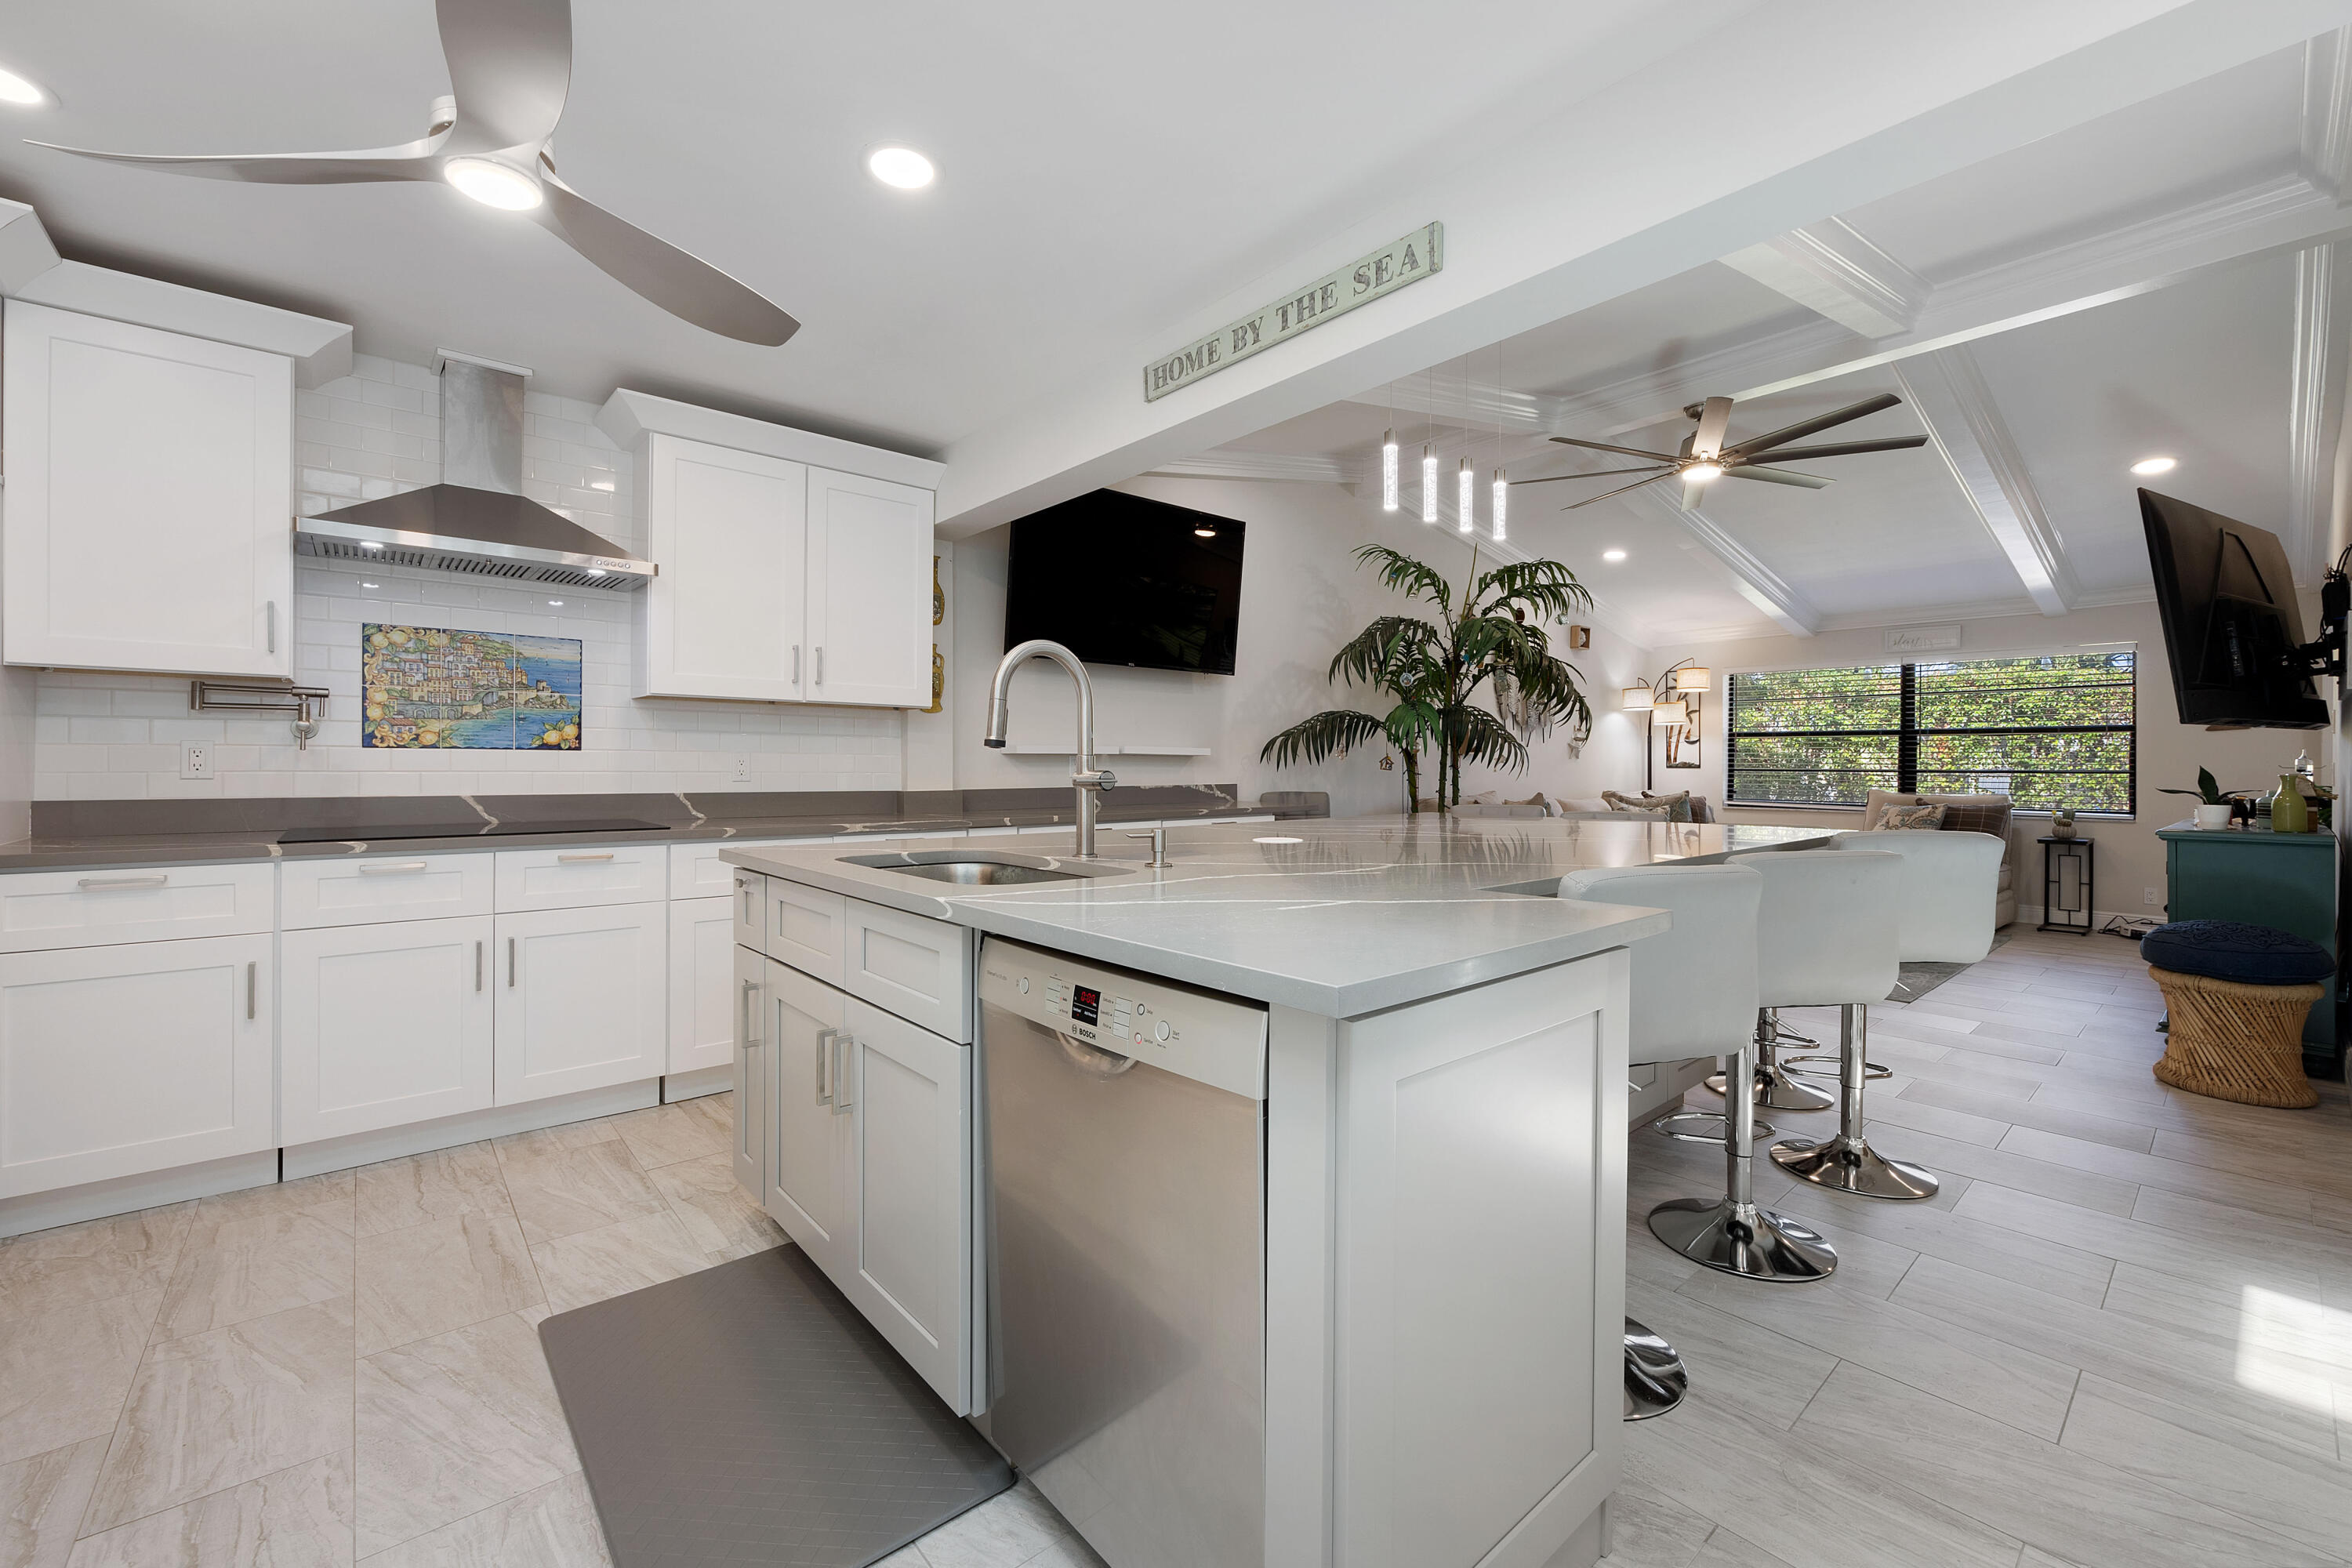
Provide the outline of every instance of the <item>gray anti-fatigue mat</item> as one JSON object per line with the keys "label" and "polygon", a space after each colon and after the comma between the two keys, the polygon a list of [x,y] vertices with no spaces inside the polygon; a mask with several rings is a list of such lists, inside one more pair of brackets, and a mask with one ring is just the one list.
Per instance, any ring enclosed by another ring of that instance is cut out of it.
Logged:
{"label": "gray anti-fatigue mat", "polygon": [[544,1320],[539,1331],[616,1568],[712,1568],[750,1564],[861,1568],[1013,1485],[1012,1471],[990,1445],[944,1405],[797,1247],[790,1245]]}

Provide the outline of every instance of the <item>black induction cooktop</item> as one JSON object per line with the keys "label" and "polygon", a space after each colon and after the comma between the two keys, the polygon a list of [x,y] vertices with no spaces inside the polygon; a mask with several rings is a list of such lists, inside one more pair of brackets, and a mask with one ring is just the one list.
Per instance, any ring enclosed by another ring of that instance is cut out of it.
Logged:
{"label": "black induction cooktop", "polygon": [[309,826],[288,829],[277,836],[280,845],[355,841],[368,842],[428,838],[449,838],[529,835],[668,832],[667,825],[640,819],[616,818],[548,822],[526,820],[491,823],[478,817],[464,821],[396,823]]}

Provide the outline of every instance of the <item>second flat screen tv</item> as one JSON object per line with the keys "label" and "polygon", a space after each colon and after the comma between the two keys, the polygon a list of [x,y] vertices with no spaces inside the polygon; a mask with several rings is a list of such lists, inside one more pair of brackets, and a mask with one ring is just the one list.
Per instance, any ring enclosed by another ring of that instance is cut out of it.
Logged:
{"label": "second flat screen tv", "polygon": [[1086,663],[1231,675],[1234,670],[1245,527],[1239,521],[1118,491],[1099,490],[1014,521],[1007,571],[1005,647],[1036,637],[1062,643]]}
{"label": "second flat screen tv", "polygon": [[2142,488],[2138,495],[2180,721],[2213,729],[2263,728],[2318,729],[2328,726],[2329,713],[2300,661],[2289,662],[2304,642],[2289,559],[2277,535]]}

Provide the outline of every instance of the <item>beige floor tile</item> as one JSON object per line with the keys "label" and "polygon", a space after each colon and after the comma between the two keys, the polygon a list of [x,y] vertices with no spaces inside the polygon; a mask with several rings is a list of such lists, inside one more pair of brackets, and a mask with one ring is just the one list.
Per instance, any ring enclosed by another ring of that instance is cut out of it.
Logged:
{"label": "beige floor tile", "polygon": [[166,1287],[197,1205],[187,1202],[20,1236],[0,1242],[0,1321]]}
{"label": "beige floor tile", "polygon": [[100,1436],[0,1467],[0,1563],[14,1568],[63,1568],[73,1547],[77,1531],[106,1453],[107,1437]]}
{"label": "beige floor tile", "polygon": [[680,1221],[666,1208],[658,1213],[532,1245],[531,1253],[552,1310],[563,1311],[697,1271],[711,1264],[709,1256],[696,1245]]}
{"label": "beige floor tile", "polygon": [[474,1211],[362,1238],[357,1247],[357,1352],[362,1356],[520,1309],[544,1299],[520,1226],[507,1214]]}
{"label": "beige floor tile", "polygon": [[366,1556],[532,1490],[580,1467],[530,1315],[510,1314],[367,1357],[358,1370],[359,1552]]}
{"label": "beige floor tile", "polygon": [[610,1568],[610,1560],[583,1477],[573,1474],[363,1560],[372,1568]]}
{"label": "beige floor tile", "polygon": [[349,1454],[340,1453],[313,1459],[100,1532],[79,1542],[68,1568],[326,1568],[352,1561],[352,1493]]}
{"label": "beige floor tile", "polygon": [[468,1212],[510,1213],[511,1208],[496,1152],[488,1142],[478,1142],[362,1167],[355,1173],[358,1235],[364,1237]]}
{"label": "beige floor tile", "polygon": [[151,1291],[26,1316],[7,1315],[0,1340],[0,1465],[112,1432],[132,1383],[163,1297],[161,1291]]}
{"label": "beige floor tile", "polygon": [[491,1140],[491,1147],[502,1164],[516,1159],[529,1160],[614,1141],[619,1136],[611,1118],[597,1119],[536,1130]]}
{"label": "beige floor tile", "polygon": [[308,1306],[150,1347],[132,1386],[83,1528],[101,1531],[340,1450],[347,1452],[352,1442],[353,1369],[351,1301],[347,1299]]}
{"label": "beige floor tile", "polygon": [[1837,1357],[1748,1320],[1721,1310],[1693,1295],[1629,1280],[1625,1311],[1676,1347],[1693,1381],[1706,1387],[1711,1398],[1737,1405],[1761,1423],[1784,1430],[1792,1426],[1835,1365]]}
{"label": "beige floor tile", "polygon": [[1601,1560],[1599,1568],[1686,1568],[1716,1527],[1713,1521],[1675,1503],[1627,1486],[1620,1486],[1610,1503],[1612,1552]]}
{"label": "beige floor tile", "polygon": [[651,1184],[625,1142],[614,1139],[534,1154],[506,1156],[503,1161],[504,1175],[516,1214],[527,1240],[538,1243],[607,1226],[622,1220],[667,1211],[661,1194]]}
{"label": "beige floor tile", "polygon": [[917,1544],[929,1568],[1018,1568],[1070,1537],[1069,1527],[1034,1487],[1025,1482],[972,1509],[921,1538]]}
{"label": "beige floor tile", "polygon": [[[1718,1526],[1690,1561],[1689,1568],[1792,1568],[1785,1559],[1764,1550],[1727,1527]],[[1604,1564],[1614,1564],[1612,1558],[1603,1560]]]}
{"label": "beige floor tile", "polygon": [[781,1227],[735,1183],[730,1152],[724,1152],[655,1169],[649,1175],[698,1247],[723,1261],[781,1245],[785,1238]]}
{"label": "beige floor tile", "polygon": [[339,1224],[335,1215],[316,1210],[258,1209],[225,1215],[199,1214],[173,1275],[155,1334],[158,1340],[178,1339],[304,1305],[349,1297],[352,1291],[354,1243],[347,1222]]}
{"label": "beige floor tile", "polygon": [[354,1228],[355,1173],[348,1170],[257,1186],[199,1200],[188,1241],[192,1244],[203,1241],[209,1228],[225,1222],[269,1214],[307,1213],[348,1234]]}
{"label": "beige floor tile", "polygon": [[614,1117],[612,1123],[643,1167],[650,1169],[728,1151],[730,1131],[724,1119],[715,1119],[699,1100],[656,1106]]}

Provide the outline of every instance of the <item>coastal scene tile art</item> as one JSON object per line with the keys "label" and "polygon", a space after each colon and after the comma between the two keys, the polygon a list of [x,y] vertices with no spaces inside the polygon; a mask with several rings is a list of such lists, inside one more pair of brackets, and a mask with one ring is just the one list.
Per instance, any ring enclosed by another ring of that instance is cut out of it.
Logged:
{"label": "coastal scene tile art", "polygon": [[362,746],[373,749],[577,750],[581,747],[583,641],[579,640],[364,623],[361,628],[363,710]]}

